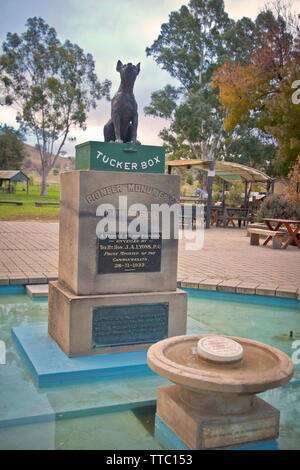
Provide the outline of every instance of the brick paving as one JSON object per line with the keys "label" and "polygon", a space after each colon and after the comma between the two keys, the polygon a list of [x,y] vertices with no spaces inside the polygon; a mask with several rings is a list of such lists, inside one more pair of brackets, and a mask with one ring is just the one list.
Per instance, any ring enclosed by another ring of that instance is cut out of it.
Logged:
{"label": "brick paving", "polygon": [[[285,250],[273,250],[271,244],[265,247],[261,246],[251,246],[245,228],[213,228],[204,231],[204,244],[202,249],[194,251],[186,250],[186,240],[179,240],[178,285],[185,287],[230,291],[242,293],[254,293],[264,295],[276,295],[300,298],[300,250],[294,246],[290,246]],[[58,223],[32,222],[12,222],[2,221],[0,225],[0,284],[37,284],[44,283],[57,278],[58,254]]]}
{"label": "brick paving", "polygon": [[53,279],[57,278],[58,260],[58,223],[20,222],[8,222],[4,221],[0,223],[0,284],[17,283],[45,283]]}

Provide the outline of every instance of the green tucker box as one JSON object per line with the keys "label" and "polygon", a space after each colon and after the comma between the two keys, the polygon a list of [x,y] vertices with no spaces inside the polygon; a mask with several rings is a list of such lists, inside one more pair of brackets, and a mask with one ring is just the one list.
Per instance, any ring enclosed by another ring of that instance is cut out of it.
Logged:
{"label": "green tucker box", "polygon": [[118,171],[125,172],[150,173],[165,173],[165,148],[161,146],[157,146],[139,145],[127,143],[101,142],[93,141],[89,141],[76,146],[76,159],[75,170],[82,170]]}

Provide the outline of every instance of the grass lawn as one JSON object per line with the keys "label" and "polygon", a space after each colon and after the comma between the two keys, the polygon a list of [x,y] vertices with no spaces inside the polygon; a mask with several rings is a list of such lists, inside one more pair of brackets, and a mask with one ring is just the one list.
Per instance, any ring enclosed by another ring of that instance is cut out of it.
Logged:
{"label": "grass lawn", "polygon": [[59,206],[47,206],[36,207],[34,203],[38,201],[47,202],[59,202],[60,196],[60,186],[48,187],[48,196],[40,196],[41,188],[40,186],[29,186],[29,194],[26,193],[25,185],[17,184],[16,189],[12,194],[2,191],[0,193],[0,201],[3,200],[22,201],[24,205],[20,206],[9,204],[0,203],[0,220],[19,220],[26,219],[51,220],[58,219],[59,211]]}

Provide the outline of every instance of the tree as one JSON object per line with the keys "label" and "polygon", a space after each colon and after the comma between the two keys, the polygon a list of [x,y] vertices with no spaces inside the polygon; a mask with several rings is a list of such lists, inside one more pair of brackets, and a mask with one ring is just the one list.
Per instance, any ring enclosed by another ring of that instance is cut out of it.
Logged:
{"label": "tree", "polygon": [[185,153],[189,147],[188,154],[198,158],[211,159],[216,157],[224,139],[224,132],[222,120],[222,111],[216,98],[216,93],[211,87],[211,79],[212,73],[219,59],[225,52],[223,38],[224,31],[231,27],[233,23],[224,10],[223,0],[191,0],[188,6],[182,6],[178,12],[172,12],[169,16],[169,22],[162,25],[160,35],[146,51],[147,55],[152,56],[158,65],[169,72],[171,76],[177,79],[181,86],[177,88],[168,85],[162,90],[152,93],[150,105],[145,108],[145,113],[149,115],[163,117],[171,121],[170,128],[162,131],[160,135],[167,145],[178,143],[188,146],[181,149],[176,144],[178,153]]}
{"label": "tree", "polygon": [[24,151],[24,147],[23,142],[25,138],[23,133],[19,130],[16,130],[12,127],[5,125],[7,124],[1,125],[0,123],[0,169],[5,170],[15,170],[19,168],[23,162],[25,156]]}
{"label": "tree", "polygon": [[227,113],[225,121],[225,129],[232,132],[241,122],[245,122],[251,118],[254,123],[254,127],[273,137],[278,146],[278,149],[275,166],[280,173],[286,175],[290,164],[295,160],[300,150],[299,128],[300,124],[300,117],[299,108],[292,102],[293,83],[300,78],[300,63],[299,32],[291,14],[286,11],[286,5],[278,0],[273,5],[273,11],[267,9],[258,16],[252,29],[255,33],[255,41],[248,58],[236,56],[232,61],[227,61],[214,73],[213,83],[219,92],[218,97]]}
{"label": "tree", "polygon": [[226,161],[230,161],[249,166],[264,172],[271,176],[276,176],[277,171],[274,165],[277,147],[273,138],[259,129],[255,128],[253,119],[249,118],[246,122],[241,122],[236,126],[234,130],[226,140],[226,153],[225,157]]}
{"label": "tree", "polygon": [[259,122],[260,127],[265,130],[277,140],[278,144],[278,149],[275,166],[279,173],[285,176],[288,174],[289,170],[296,161],[300,151],[300,100],[293,99],[295,84],[300,88],[300,34],[295,42],[291,55],[283,70],[282,77],[274,94],[266,103],[266,110]]}
{"label": "tree", "polygon": [[[214,71],[230,57],[241,60],[246,64],[249,59],[249,53],[258,37],[262,37],[261,30],[266,29],[266,25],[258,27],[249,18],[244,18],[236,23],[225,13],[223,0],[191,0],[187,6],[182,6],[178,12],[171,12],[168,23],[162,24],[160,34],[151,47],[146,49],[147,56],[152,56],[159,66],[168,71],[170,75],[179,81],[180,87],[168,85],[163,89],[152,93],[150,104],[143,109],[145,113],[154,117],[162,117],[171,122],[169,128],[165,128],[159,133],[164,143],[169,159],[188,158],[208,159],[233,158],[243,155],[248,162],[247,148],[241,144],[243,136],[235,136],[231,139],[224,127],[224,120],[227,112],[221,108],[217,90],[212,85],[212,78]],[[267,153],[271,161],[271,147],[265,147],[265,140],[258,135],[250,137]]]}
{"label": "tree", "polygon": [[188,6],[182,6],[178,12],[171,12],[169,16],[169,22],[162,25],[160,35],[154,42],[152,46],[146,49],[146,55],[153,56],[157,64],[170,73],[172,77],[177,78],[186,90],[190,90],[198,84],[202,85],[209,82],[217,59],[225,53],[223,38],[224,32],[230,28],[234,23],[228,16],[224,9],[224,4],[223,0],[190,0]]}
{"label": "tree", "polygon": [[285,189],[285,195],[289,202],[294,203],[299,206],[300,206],[300,154],[292,167],[290,171],[288,176],[289,178],[289,182],[286,188]]}
{"label": "tree", "polygon": [[78,126],[84,129],[88,111],[96,106],[96,102],[104,96],[108,98],[111,83],[106,79],[103,83],[99,82],[95,73],[95,65],[91,54],[85,54],[79,46],[68,41],[62,44],[57,37],[55,29],[46,24],[42,18],[33,17],[26,20],[27,31],[20,35],[8,33],[6,40],[2,46],[4,52],[0,59],[0,78],[6,87],[6,105],[18,105],[17,121],[21,124],[23,129],[35,135],[41,159],[42,175],[42,186],[41,195],[47,195],[47,176],[53,167],[65,144],[72,126]]}

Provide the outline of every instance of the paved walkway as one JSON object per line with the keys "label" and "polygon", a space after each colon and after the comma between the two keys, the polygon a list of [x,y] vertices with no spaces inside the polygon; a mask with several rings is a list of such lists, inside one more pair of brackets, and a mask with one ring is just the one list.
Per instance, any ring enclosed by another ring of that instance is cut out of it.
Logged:
{"label": "paved walkway", "polygon": [[[252,293],[270,295],[281,295],[300,298],[300,251],[294,245],[285,250],[273,250],[271,244],[265,247],[251,246],[245,229],[231,228],[213,228],[204,231],[204,245],[201,250],[193,251],[185,250],[185,240],[180,240],[179,249],[178,284],[184,287],[196,287],[204,289],[226,290],[244,293]],[[58,223],[22,222],[10,222],[2,221],[0,225],[0,284],[33,284],[44,283],[57,278],[58,254]]]}
{"label": "paved walkway", "polygon": [[30,283],[45,283],[50,280],[57,279],[58,259],[58,223],[20,222],[5,222],[0,222],[0,284],[6,284],[7,278],[11,284]]}

